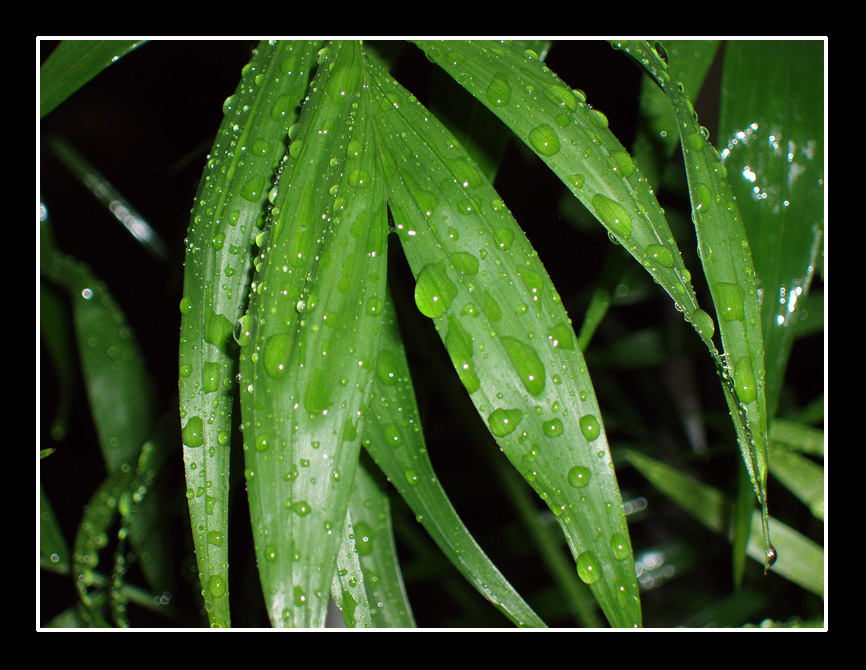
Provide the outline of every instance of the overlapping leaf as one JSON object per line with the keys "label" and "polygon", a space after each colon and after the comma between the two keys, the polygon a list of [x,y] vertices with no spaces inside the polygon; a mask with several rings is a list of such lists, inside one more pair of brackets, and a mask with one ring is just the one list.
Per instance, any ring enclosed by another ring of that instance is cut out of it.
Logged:
{"label": "overlapping leaf", "polygon": [[484,421],[506,455],[556,515],[567,538],[581,578],[589,584],[613,626],[640,626],[641,618],[630,543],[619,492],[595,395],[566,312],[538,257],[502,201],[453,136],[404,89],[372,63],[367,64],[375,85],[373,94],[389,203],[403,248],[416,279],[415,303],[423,314],[433,319],[459,376]]}
{"label": "overlapping leaf", "polygon": [[[757,499],[761,505],[766,559],[769,566],[777,554],[770,541],[766,494],[767,472],[767,420],[764,361],[764,349],[757,281],[749,244],[737,204],[726,178],[727,173],[719,154],[709,142],[707,130],[700,125],[691,102],[683,93],[681,84],[671,78],[665,60],[647,42],[632,41],[613,43],[640,63],[666,93],[675,112],[685,163],[699,252],[709,288],[717,313],[723,353],[719,355],[711,339],[704,338],[717,363],[725,397],[730,409],[743,459],[750,476]],[[714,326],[710,319],[710,337]]]}
{"label": "overlapping leaf", "polygon": [[333,43],[320,54],[320,64],[301,115],[273,197],[271,220],[261,239],[247,315],[240,320],[236,338],[240,347],[240,381],[248,494],[261,583],[273,626],[319,627],[323,624],[358,455],[377,348],[386,275],[387,215],[359,46],[354,43]]}
{"label": "overlapping leaf", "polygon": [[541,158],[569,189],[607,229],[611,237],[621,244],[653,277],[671,297],[679,309],[705,340],[712,336],[711,319],[698,305],[691,283],[691,274],[685,266],[675,240],[651,187],[630,155],[610,130],[605,113],[590,106],[583,91],[571,88],[539,61],[537,54],[506,42],[418,41],[425,54],[480,100]]}
{"label": "overlapping leaf", "polygon": [[318,44],[305,42],[274,44],[262,42],[245,68],[236,92],[224,102],[225,116],[208,159],[192,211],[187,240],[181,326],[179,373],[180,403],[189,504],[200,577],[211,626],[230,626],[228,583],[229,450],[232,436],[232,407],[237,369],[237,348],[232,338],[233,329],[245,309],[252,265],[251,247],[264,225],[265,207],[277,166],[285,151],[287,130],[298,119],[296,110],[305,93]]}
{"label": "overlapping leaf", "polygon": [[[518,626],[541,627],[545,624],[529,606],[490,560],[462,522],[434,473],[426,448],[408,364],[392,304],[389,299],[385,304],[385,322],[374,380],[374,389],[370,406],[370,420],[366,425],[363,442],[366,450],[389,479],[444,554],[478,591]],[[370,544],[378,547],[378,542]]]}

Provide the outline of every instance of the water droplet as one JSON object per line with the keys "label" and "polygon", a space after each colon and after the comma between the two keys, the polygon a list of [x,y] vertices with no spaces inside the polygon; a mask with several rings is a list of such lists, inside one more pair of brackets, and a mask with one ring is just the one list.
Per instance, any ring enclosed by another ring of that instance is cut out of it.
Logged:
{"label": "water droplet", "polygon": [[766,563],[768,567],[773,566],[778,559],[778,553],[776,549],[771,544],[766,553]]}
{"label": "water droplet", "polygon": [[610,546],[616,560],[620,561],[624,560],[628,557],[630,552],[628,542],[623,536],[618,533],[614,533],[611,537],[610,542]]}
{"label": "water droplet", "polygon": [[543,423],[542,428],[544,434],[548,437],[556,437],[562,435],[563,431],[563,426],[560,419],[557,418],[550,421]]}
{"label": "water droplet", "polygon": [[364,188],[369,184],[370,176],[368,172],[362,169],[358,169],[349,174],[348,181],[349,185],[356,188]]}
{"label": "water droplet", "polygon": [[208,543],[217,546],[222,546],[223,540],[223,536],[221,532],[214,530],[210,530],[207,535]]}
{"label": "water droplet", "polygon": [[499,248],[503,250],[508,250],[511,246],[513,242],[514,236],[513,230],[505,228],[494,228],[493,234]]}
{"label": "water droplet", "polygon": [[225,581],[223,577],[219,575],[212,575],[209,580],[209,591],[213,597],[219,597],[224,596],[227,590]]}
{"label": "water droplet", "polygon": [[296,502],[292,504],[291,508],[294,513],[301,517],[307,516],[311,513],[312,509],[310,505],[306,501],[302,500]]}
{"label": "water droplet", "polygon": [[181,377],[187,378],[191,375],[192,371],[192,365],[188,364],[184,364],[179,366],[179,373]]}
{"label": "water droplet", "polygon": [[248,201],[255,203],[258,201],[267,185],[267,180],[263,177],[256,177],[246,182],[240,189],[240,195]]}
{"label": "water droplet", "polygon": [[513,432],[524,416],[520,409],[502,409],[500,408],[491,413],[488,417],[488,422],[491,432],[498,437],[503,437]]}
{"label": "water droplet", "polygon": [[710,339],[713,337],[715,330],[715,325],[711,315],[699,308],[693,311],[689,318],[691,322],[697,331],[703,338]]}
{"label": "water droplet", "polygon": [[625,178],[629,177],[633,174],[634,166],[631,156],[625,151],[620,151],[618,150],[611,153],[620,174]]}
{"label": "water droplet", "polygon": [[416,305],[421,313],[430,318],[435,318],[444,314],[457,294],[457,288],[447,275],[445,263],[441,262],[429,264],[423,268],[419,274],[414,293]]}
{"label": "water droplet", "polygon": [[203,390],[207,393],[211,393],[217,391],[219,386],[220,366],[217,362],[207,362],[204,364],[203,379]]}
{"label": "water droplet", "polygon": [[754,373],[751,360],[749,356],[744,356],[737,361],[734,367],[734,380],[736,393],[742,403],[747,405],[756,400],[757,394]]}
{"label": "water droplet", "polygon": [[252,336],[251,332],[253,323],[253,318],[251,314],[246,314],[241,316],[235,326],[233,333],[234,338],[238,345],[242,347],[250,344],[252,340]]}
{"label": "water droplet", "polygon": [[190,418],[182,432],[182,436],[183,444],[189,447],[198,447],[202,445],[204,441],[203,428],[203,422],[201,417],[196,416]]}
{"label": "water droplet", "polygon": [[532,147],[540,154],[544,156],[551,156],[556,154],[560,149],[560,144],[558,136],[551,126],[547,124],[541,124],[529,133],[529,141]]}
{"label": "water droplet", "polygon": [[188,296],[184,296],[181,300],[179,304],[179,308],[182,315],[190,314],[193,310],[192,299]]}
{"label": "water droplet", "polygon": [[582,488],[586,486],[590,483],[592,477],[592,473],[590,469],[584,466],[574,466],[568,471],[567,478],[570,485],[576,488]]}
{"label": "water droplet", "polygon": [[651,244],[647,246],[646,253],[646,257],[651,260],[656,261],[663,266],[669,268],[673,267],[673,255],[665,246],[656,244]]}
{"label": "water droplet", "polygon": [[479,268],[479,261],[476,256],[468,252],[460,251],[450,254],[450,258],[455,267],[462,273],[470,275],[477,275]]}
{"label": "water droplet", "polygon": [[372,527],[365,522],[361,521],[354,524],[354,532],[356,548],[359,555],[368,555],[373,551],[373,547],[372,543],[374,535]]}
{"label": "water droplet", "polygon": [[577,101],[574,92],[570,89],[564,86],[559,85],[545,86],[545,92],[555,103],[571,113],[575,112],[577,107]]}
{"label": "water droplet", "polygon": [[595,109],[591,109],[589,112],[589,117],[591,122],[600,128],[606,129],[610,126],[607,117],[600,111]]}
{"label": "water droplet", "polygon": [[629,239],[632,227],[632,221],[626,209],[617,202],[601,194],[596,194],[592,199],[592,205],[599,219],[615,233],[625,239]]}
{"label": "water droplet", "polygon": [[740,287],[733,283],[719,282],[714,286],[718,301],[718,313],[720,317],[726,321],[744,321],[744,292]]}
{"label": "water droplet", "polygon": [[580,429],[586,439],[591,442],[598,438],[600,434],[600,426],[597,419],[594,415],[588,414],[580,418],[579,423]]}
{"label": "water droplet", "polygon": [[537,396],[543,392],[546,380],[546,374],[544,366],[534,348],[515,338],[506,336],[501,338],[504,347],[525,388],[530,394]]}
{"label": "water droplet", "polygon": [[472,338],[469,334],[453,316],[449,316],[448,321],[449,325],[445,340],[446,348],[459,377],[469,393],[473,393],[480,388],[480,381],[476,373],[473,359]]}
{"label": "water droplet", "polygon": [[596,583],[601,577],[601,569],[592,551],[585,551],[578,558],[576,566],[578,575],[583,582],[589,585]]}
{"label": "water droplet", "polygon": [[486,94],[487,99],[490,104],[496,107],[504,106],[509,104],[511,97],[511,88],[505,76],[496,73],[492,79],[490,84],[487,89]]}

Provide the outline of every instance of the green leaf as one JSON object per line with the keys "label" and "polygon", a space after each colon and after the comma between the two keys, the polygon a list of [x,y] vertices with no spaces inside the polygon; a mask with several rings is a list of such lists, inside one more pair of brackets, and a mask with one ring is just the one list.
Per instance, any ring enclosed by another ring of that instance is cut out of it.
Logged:
{"label": "green leaf", "polygon": [[138,40],[68,40],[60,43],[40,69],[40,119],[44,117],[104,69],[145,42]]}
{"label": "green leaf", "polygon": [[228,567],[229,460],[232,437],[232,409],[237,373],[237,347],[231,335],[246,307],[250,281],[254,241],[264,228],[265,208],[279,162],[285,153],[287,132],[297,119],[296,109],[305,93],[318,44],[305,42],[261,43],[244,69],[235,93],[224,102],[224,118],[208,158],[192,210],[186,248],[179,356],[179,398],[190,514],[202,591],[211,626],[230,626]]}
{"label": "green leaf", "polygon": [[[367,602],[374,604],[369,608],[372,625],[382,628],[410,628],[416,625],[402,579],[393,532],[389,497],[383,485],[373,473],[376,468],[369,460],[362,458],[355,472],[355,481],[350,506],[352,521],[352,534],[348,536],[344,533],[343,543],[351,542],[352,553],[360,563],[360,574],[358,578],[366,590]],[[351,625],[347,617],[347,625]]]}
{"label": "green leaf", "polygon": [[[658,489],[702,524],[715,533],[727,537],[729,532],[729,512],[732,504],[719,491],[688,476],[668,465],[634,450],[622,450],[622,456],[636,468]],[[824,550],[812,541],[780,521],[770,517],[770,528],[779,551],[778,560],[768,569],[822,597],[824,593]],[[763,543],[760,512],[754,511],[746,554],[763,565],[766,559]]]}
{"label": "green leaf", "polygon": [[270,221],[258,255],[249,308],[239,330],[241,391],[247,483],[261,581],[270,619],[274,626],[317,627],[323,625],[334,566],[356,465],[377,351],[386,276],[387,211],[361,50],[356,43],[334,42],[320,53],[320,62],[277,184]]}
{"label": "green leaf", "polygon": [[47,234],[40,239],[41,273],[67,292],[71,301],[77,343],[90,407],[107,471],[114,474],[125,464],[135,459],[142,444],[151,434],[155,417],[155,399],[152,380],[123,313],[105,284],[95,276],[89,267],[54,248]]}
{"label": "green leaf", "polygon": [[715,360],[737,434],[742,456],[762,510],[764,539],[767,567],[775,560],[777,554],[770,541],[766,493],[767,471],[767,413],[765,388],[764,349],[757,281],[748,239],[734,196],[726,179],[727,171],[718,152],[708,140],[708,130],[699,124],[691,101],[685,96],[683,84],[671,76],[668,65],[648,43],[639,41],[613,43],[641,64],[665,92],[675,112],[685,163],[699,253],[716,311],[723,352],[720,356],[711,338],[716,324],[708,315],[705,342]]}
{"label": "green leaf", "polygon": [[384,323],[370,407],[370,420],[365,425],[363,443],[366,450],[387,477],[444,554],[474,587],[482,595],[518,626],[543,627],[544,623],[494,565],[468,530],[453,507],[434,472],[426,447],[408,363],[392,303],[389,298],[385,304]]}
{"label": "green leaf", "polygon": [[641,617],[630,542],[597,401],[567,314],[542,264],[510,212],[457,140],[408,92],[370,62],[380,148],[388,186],[388,199],[400,240],[416,281],[415,303],[421,313],[433,319],[458,374],[483,420],[507,457],[545,501],[561,524],[582,580],[589,584],[612,626],[640,626]]}
{"label": "green leaf", "polygon": [[[825,42],[818,40],[733,40],[726,44],[720,110],[720,139],[723,161],[744,222],[763,299],[761,303],[761,318],[765,352],[767,409],[771,417],[775,413],[794,336],[824,244],[824,103]],[[754,71],[758,68],[763,72],[760,86],[755,85]]]}
{"label": "green leaf", "polygon": [[583,92],[568,85],[539,61],[536,53],[509,43],[452,41],[436,42],[418,41],[428,57],[439,65],[495,114],[546,163],[565,185],[607,229],[610,236],[632,255],[673,299],[675,304],[700,334],[709,317],[699,307],[690,281],[691,275],[683,262],[672,233],[650,185],[627,151],[609,129],[606,115],[589,105]]}

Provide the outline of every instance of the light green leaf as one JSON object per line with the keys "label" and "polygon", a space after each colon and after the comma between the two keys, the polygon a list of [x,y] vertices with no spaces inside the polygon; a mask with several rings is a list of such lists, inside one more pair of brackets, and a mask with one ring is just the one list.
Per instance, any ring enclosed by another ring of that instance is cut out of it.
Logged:
{"label": "light green leaf", "polygon": [[363,443],[365,448],[445,555],[476,589],[518,626],[541,627],[545,625],[490,560],[468,530],[453,507],[434,472],[426,447],[408,363],[391,299],[385,302],[384,324],[370,407],[370,419],[365,426]]}
{"label": "light green leaf", "polygon": [[252,264],[252,247],[257,235],[262,234],[268,196],[280,160],[285,152],[288,128],[298,119],[296,109],[305,93],[318,45],[312,42],[261,43],[246,66],[236,92],[224,102],[225,116],[210,152],[191,214],[186,251],[179,354],[179,396],[188,498],[200,580],[210,623],[216,627],[230,626],[228,571],[229,456],[232,437],[232,409],[237,373],[237,347],[231,335],[246,307]]}
{"label": "light green leaf", "polygon": [[459,143],[410,93],[370,62],[382,158],[388,186],[388,199],[401,243],[416,280],[415,301],[419,311],[433,320],[458,374],[483,420],[507,457],[545,501],[561,524],[582,580],[589,584],[612,626],[640,626],[641,617],[630,542],[598,404],[568,317],[540,260],[505,205]]}
{"label": "light green leaf", "polygon": [[765,550],[767,567],[775,560],[777,553],[770,540],[766,494],[767,468],[767,413],[765,388],[764,349],[757,280],[748,239],[734,196],[726,179],[727,171],[718,152],[708,140],[708,131],[699,124],[691,101],[685,96],[683,84],[672,78],[667,64],[646,41],[613,42],[613,44],[640,63],[666,93],[675,112],[685,163],[699,253],[716,311],[723,352],[719,354],[711,338],[716,324],[706,314],[709,337],[703,338],[715,360],[737,434],[741,453],[762,511]]}
{"label": "light green leaf", "polygon": [[323,626],[337,553],[356,467],[376,356],[385,286],[387,221],[384,184],[380,173],[368,90],[359,45],[351,42],[334,42],[319,53],[319,66],[276,186],[270,222],[260,242],[248,313],[239,322],[241,408],[243,417],[247,486],[261,582],[270,619],[274,626],[315,627]]}

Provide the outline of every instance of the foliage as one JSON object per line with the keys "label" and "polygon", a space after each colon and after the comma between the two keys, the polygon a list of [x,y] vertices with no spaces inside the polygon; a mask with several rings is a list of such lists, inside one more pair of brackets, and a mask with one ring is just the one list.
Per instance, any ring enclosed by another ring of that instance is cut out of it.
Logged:
{"label": "foliage", "polygon": [[824,43],[820,42],[418,42],[88,43],[43,44],[41,132],[40,317],[42,348],[40,545],[42,626],[323,626],[332,600],[348,627],[413,627],[746,625],[766,621],[823,625],[823,398],[820,374],[824,279]]}

